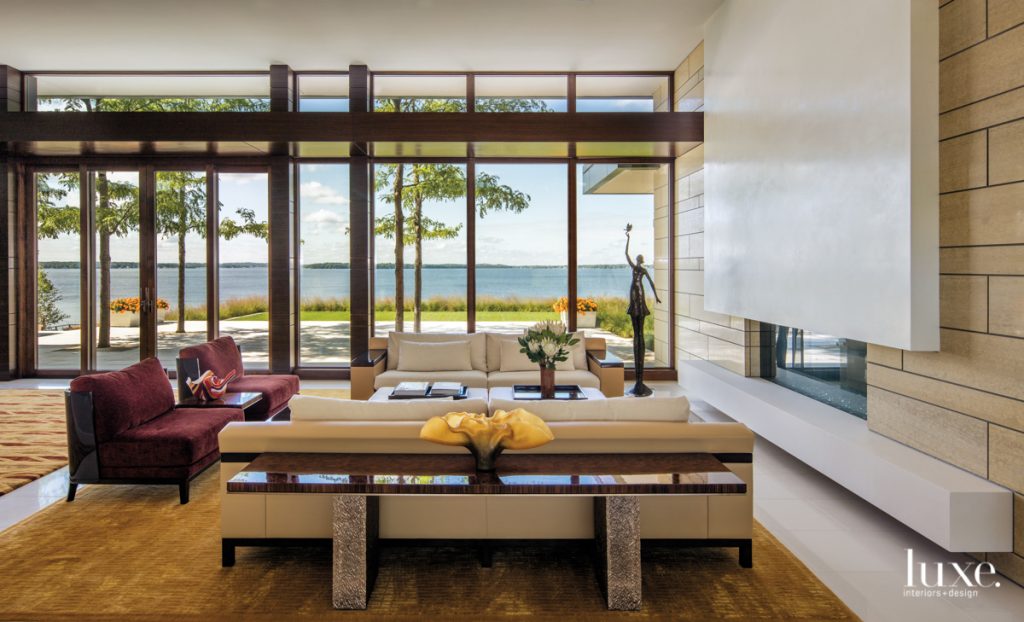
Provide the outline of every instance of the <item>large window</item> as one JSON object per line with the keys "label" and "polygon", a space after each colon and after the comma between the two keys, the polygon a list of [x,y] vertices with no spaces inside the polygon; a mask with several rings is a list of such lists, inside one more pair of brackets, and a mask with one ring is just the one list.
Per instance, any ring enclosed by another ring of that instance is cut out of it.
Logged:
{"label": "large window", "polygon": [[568,285],[567,169],[565,164],[478,164],[476,180],[477,214],[476,235],[476,326],[478,331],[518,332],[537,320],[558,318],[554,306],[559,298],[567,295]]}
{"label": "large window", "polygon": [[763,324],[761,335],[762,352],[761,365],[762,377],[802,394],[859,417],[867,418],[866,380],[866,357],[867,345],[863,342],[782,326]]}
{"label": "large window", "polygon": [[374,227],[375,237],[375,315],[377,333],[384,334],[390,330],[422,332],[467,332],[466,229],[466,166],[453,164],[406,163],[378,165],[375,169],[376,202]]}
{"label": "large window", "polygon": [[466,90],[467,78],[463,75],[375,75],[373,81],[374,111],[379,112],[460,112],[466,110]]}
{"label": "large window", "polygon": [[220,312],[219,331],[221,335],[230,335],[242,348],[242,357],[247,368],[267,368],[269,363],[269,292],[268,269],[268,181],[266,173],[220,173],[219,178],[219,200],[221,204],[219,228],[219,286]]}
{"label": "large window", "polygon": [[670,110],[669,80],[667,76],[658,75],[646,76],[632,76],[622,75],[610,76],[582,75],[576,77],[576,107],[578,112],[661,112]]}
{"label": "large window", "polygon": [[37,368],[44,369],[77,370],[81,365],[81,299],[79,177],[78,173],[35,174],[37,234]]}
{"label": "large window", "polygon": [[89,173],[92,190],[92,208],[95,231],[95,281],[96,285],[95,330],[96,369],[119,369],[140,360],[139,193],[138,172],[97,171]]}
{"label": "large window", "polygon": [[[668,271],[670,267],[668,252],[668,166],[663,164],[583,164],[577,166],[577,219],[578,225],[577,284],[577,325],[589,335],[606,339],[610,350],[629,364],[635,363],[632,343],[633,333],[628,309],[632,269],[629,262],[637,264],[649,273],[650,281],[643,279],[649,313],[645,320],[645,365],[650,366],[666,366],[670,365]],[[625,227],[631,224],[629,255],[627,260]],[[652,291],[651,283],[658,286],[659,303]]]}
{"label": "large window", "polygon": [[269,110],[269,76],[265,73],[219,75],[199,74],[148,74],[128,75],[46,74],[36,76],[37,90],[36,106],[39,111],[80,112],[145,112],[156,111],[179,112],[207,112],[258,111]]}
{"label": "large window", "polygon": [[297,78],[299,98],[299,110],[303,112],[349,112],[349,102],[348,95],[349,83],[347,74],[300,74]]}
{"label": "large window", "polygon": [[207,179],[204,171],[157,171],[156,176],[157,283],[157,355],[167,366],[173,362],[182,348],[202,343],[207,340],[207,219]]}
{"label": "large window", "polygon": [[475,77],[475,111],[480,112],[567,112],[567,76],[549,76],[545,75],[533,76],[502,76],[489,75]]}
{"label": "large window", "polygon": [[351,357],[350,346],[349,193],[349,167],[344,164],[304,164],[299,166],[300,191],[299,224],[301,241],[298,248],[300,271],[300,309],[299,362],[301,366],[321,367],[347,365]]}

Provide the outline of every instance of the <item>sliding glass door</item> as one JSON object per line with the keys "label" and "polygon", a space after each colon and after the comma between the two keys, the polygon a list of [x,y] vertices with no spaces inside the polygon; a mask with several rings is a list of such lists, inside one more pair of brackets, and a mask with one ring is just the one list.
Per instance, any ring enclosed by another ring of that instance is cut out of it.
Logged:
{"label": "sliding glass door", "polygon": [[36,265],[36,319],[37,333],[36,368],[47,370],[78,370],[81,365],[82,329],[81,324],[81,248],[80,233],[81,217],[79,185],[80,181],[78,172],[35,173]]}
{"label": "sliding glass door", "polygon": [[139,173],[135,171],[90,171],[89,176],[93,228],[95,309],[93,336],[96,370],[121,369],[140,360],[140,330],[145,293],[140,292],[139,191]]}
{"label": "sliding glass door", "polygon": [[208,333],[207,284],[208,259],[207,254],[207,179],[205,171],[159,171],[155,172],[156,246],[157,288],[155,302],[155,311],[157,315],[157,355],[165,366],[172,367],[181,348],[206,342]]}

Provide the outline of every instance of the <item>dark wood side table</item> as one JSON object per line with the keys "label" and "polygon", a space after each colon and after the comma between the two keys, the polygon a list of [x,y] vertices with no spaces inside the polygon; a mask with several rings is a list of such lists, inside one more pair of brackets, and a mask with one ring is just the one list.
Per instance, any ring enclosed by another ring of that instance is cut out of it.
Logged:
{"label": "dark wood side table", "polygon": [[258,392],[240,392],[238,393],[227,393],[221,399],[203,401],[191,396],[178,401],[175,406],[179,408],[237,408],[245,411],[262,400],[262,394]]}
{"label": "dark wood side table", "polygon": [[[610,610],[639,610],[641,606],[641,580],[640,495],[744,494],[748,486],[711,453],[626,454],[509,454],[501,456],[496,472],[476,472],[474,459],[468,454],[361,454],[263,453],[227,482],[227,494],[262,493],[333,494],[333,606],[338,609],[366,609],[372,591],[377,565],[376,546],[378,538],[379,497],[398,495],[552,495],[593,497],[599,579]],[[224,543],[225,566],[233,564],[233,544]]]}

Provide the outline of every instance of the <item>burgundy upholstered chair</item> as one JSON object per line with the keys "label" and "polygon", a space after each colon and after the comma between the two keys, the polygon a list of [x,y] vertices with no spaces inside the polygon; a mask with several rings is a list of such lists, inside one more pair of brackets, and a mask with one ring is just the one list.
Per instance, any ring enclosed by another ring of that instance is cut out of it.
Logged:
{"label": "burgundy upholstered chair", "polygon": [[245,411],[246,420],[266,420],[276,416],[280,419],[287,414],[287,407],[291,397],[299,392],[299,376],[287,374],[267,375],[245,375],[243,363],[240,349],[230,336],[224,336],[203,344],[182,349],[177,360],[177,376],[179,395],[186,396],[189,392],[185,382],[187,378],[196,378],[207,370],[212,370],[215,375],[223,377],[235,369],[237,377],[228,384],[227,393],[257,392],[262,394],[262,400]]}
{"label": "burgundy upholstered chair", "polygon": [[65,393],[69,455],[70,481],[67,500],[73,502],[78,484],[175,484],[179,486],[180,503],[188,503],[190,481],[220,458],[218,434],[228,422],[244,420],[242,410],[234,408],[176,408],[174,396],[166,373],[158,359],[150,358],[119,371],[78,377],[71,382],[70,389]]}

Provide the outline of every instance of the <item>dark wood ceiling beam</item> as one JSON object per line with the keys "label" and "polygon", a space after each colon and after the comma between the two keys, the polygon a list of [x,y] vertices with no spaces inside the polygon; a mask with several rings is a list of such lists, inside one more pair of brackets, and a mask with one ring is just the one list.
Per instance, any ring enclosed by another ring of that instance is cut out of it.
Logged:
{"label": "dark wood ceiling beam", "polygon": [[102,141],[208,141],[305,142],[330,141],[366,143],[379,142],[685,142],[703,141],[703,113],[684,112],[664,113],[377,113],[370,112],[320,113],[264,112],[260,113],[176,113],[172,112],[122,113],[62,113],[0,112],[0,142]]}

